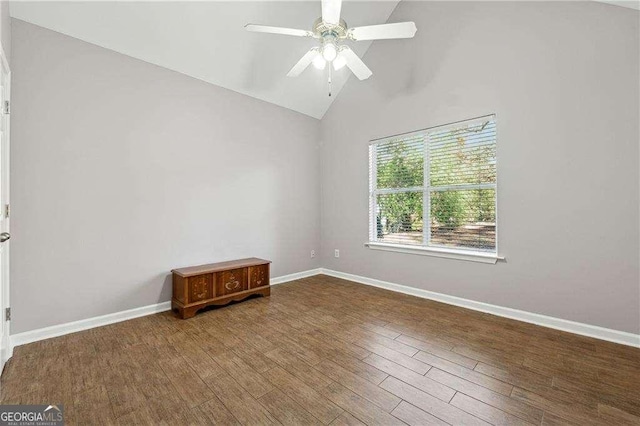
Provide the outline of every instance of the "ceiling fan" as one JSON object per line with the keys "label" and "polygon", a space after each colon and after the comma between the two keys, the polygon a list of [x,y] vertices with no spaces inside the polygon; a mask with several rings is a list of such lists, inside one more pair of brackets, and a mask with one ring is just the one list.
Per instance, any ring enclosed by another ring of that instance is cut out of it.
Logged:
{"label": "ceiling fan", "polygon": [[319,46],[312,47],[290,70],[286,76],[293,77],[298,77],[312,62],[317,69],[325,69],[327,62],[331,64],[329,68],[329,89],[331,84],[331,68],[337,71],[346,65],[360,80],[368,79],[373,73],[356,54],[343,42],[347,40],[354,41],[411,38],[415,35],[417,29],[414,22],[408,22],[384,24],[349,28],[344,20],[340,19],[342,0],[322,0],[322,17],[317,19],[314,23],[311,31],[305,30],[250,24],[245,25],[247,31],[316,38],[319,42]]}

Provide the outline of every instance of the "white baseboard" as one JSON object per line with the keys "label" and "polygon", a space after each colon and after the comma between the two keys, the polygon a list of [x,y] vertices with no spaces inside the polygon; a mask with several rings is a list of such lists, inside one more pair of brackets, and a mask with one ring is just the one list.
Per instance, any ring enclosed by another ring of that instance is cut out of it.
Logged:
{"label": "white baseboard", "polygon": [[[171,301],[160,303],[95,317],[24,332],[16,334],[10,335],[10,348],[9,353],[11,357],[14,347],[34,342],[64,335],[93,328],[107,325],[144,316],[171,310]],[[269,281],[271,285],[275,285],[320,274],[322,269],[318,268],[273,278]]]}
{"label": "white baseboard", "polygon": [[[273,278],[270,280],[272,286],[316,275],[322,274],[414,296],[491,314],[576,334],[636,347],[640,347],[640,335],[557,318],[480,302],[425,290],[323,268],[318,268]],[[152,314],[170,310],[170,302],[163,302],[157,304],[58,325],[38,329],[16,334],[10,336],[10,355],[14,347],[33,342],[110,324]]]}
{"label": "white baseboard", "polygon": [[95,317],[33,330],[12,335],[10,335],[10,342],[11,348],[41,340],[64,335],[92,328],[98,327],[153,314],[170,310],[171,306],[170,301],[160,303]]}
{"label": "white baseboard", "polygon": [[322,268],[319,268],[300,272],[282,276],[270,279],[270,284],[273,285],[281,284],[287,282],[309,277],[312,276],[321,274]]}
{"label": "white baseboard", "polygon": [[640,335],[601,327],[567,320],[500,306],[485,303],[434,292],[402,285],[337,271],[322,268],[322,274],[376,287],[436,301],[469,309],[538,325],[567,332],[635,347],[640,347]]}

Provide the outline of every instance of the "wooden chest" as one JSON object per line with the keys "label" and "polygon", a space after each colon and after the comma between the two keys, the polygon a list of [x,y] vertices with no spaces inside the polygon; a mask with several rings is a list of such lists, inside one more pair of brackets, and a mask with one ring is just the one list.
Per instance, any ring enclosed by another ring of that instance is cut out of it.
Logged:
{"label": "wooden chest", "polygon": [[255,294],[266,296],[270,295],[269,277],[270,261],[256,258],[247,258],[238,260],[197,266],[177,269],[172,270],[173,276],[173,286],[172,309],[177,312],[180,317],[184,319],[193,317],[199,309],[212,305],[221,305],[234,301],[238,301]]}

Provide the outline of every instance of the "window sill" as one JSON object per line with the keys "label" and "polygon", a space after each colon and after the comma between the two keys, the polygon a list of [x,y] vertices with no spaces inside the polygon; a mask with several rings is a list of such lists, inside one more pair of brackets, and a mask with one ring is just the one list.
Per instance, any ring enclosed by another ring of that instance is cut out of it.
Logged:
{"label": "window sill", "polygon": [[499,260],[505,260],[505,258],[492,253],[475,252],[469,251],[444,248],[402,245],[373,242],[369,242],[364,244],[368,248],[376,250],[390,251],[394,252],[438,257],[476,262],[494,264]]}

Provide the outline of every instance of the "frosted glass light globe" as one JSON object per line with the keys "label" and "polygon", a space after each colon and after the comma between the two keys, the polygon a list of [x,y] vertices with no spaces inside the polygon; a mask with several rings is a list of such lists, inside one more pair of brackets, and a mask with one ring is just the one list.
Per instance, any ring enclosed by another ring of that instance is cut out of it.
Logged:
{"label": "frosted glass light globe", "polygon": [[338,71],[339,70],[346,65],[346,60],[342,54],[338,54],[338,55],[333,62],[333,66],[334,70]]}
{"label": "frosted glass light globe", "polygon": [[326,62],[322,55],[320,54],[319,54],[314,58],[313,63],[313,64],[316,69],[323,70],[326,66]]}
{"label": "frosted glass light globe", "polygon": [[336,46],[332,43],[326,43],[323,48],[322,53],[322,55],[325,60],[329,62],[333,61],[336,57],[337,55],[337,51]]}

